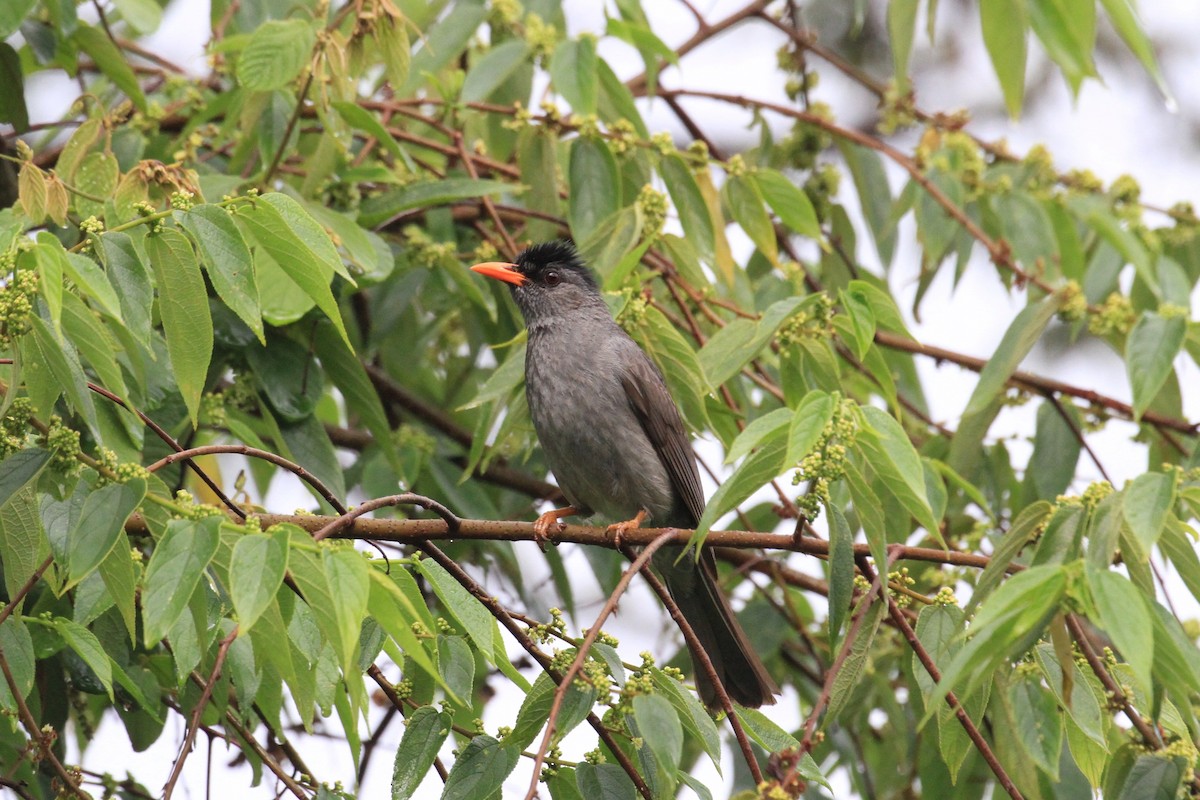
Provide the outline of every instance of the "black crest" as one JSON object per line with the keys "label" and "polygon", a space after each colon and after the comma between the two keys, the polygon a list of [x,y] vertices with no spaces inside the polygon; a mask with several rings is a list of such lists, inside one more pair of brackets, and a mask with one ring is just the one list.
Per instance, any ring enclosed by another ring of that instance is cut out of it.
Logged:
{"label": "black crest", "polygon": [[557,240],[532,245],[517,256],[515,263],[522,274],[532,281],[540,282],[546,271],[552,268],[577,275],[591,289],[597,289],[597,283],[591,271],[582,261],[573,243],[567,240]]}

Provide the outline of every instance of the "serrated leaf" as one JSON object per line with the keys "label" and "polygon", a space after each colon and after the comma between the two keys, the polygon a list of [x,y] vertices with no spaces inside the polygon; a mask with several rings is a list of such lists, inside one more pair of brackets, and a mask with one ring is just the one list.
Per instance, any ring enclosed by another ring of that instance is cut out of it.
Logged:
{"label": "serrated leaf", "polygon": [[237,218],[244,222],[255,242],[269,253],[276,263],[287,275],[317,306],[333,324],[345,342],[350,345],[338,307],[331,290],[330,283],[333,273],[344,268],[327,234],[294,200],[278,193],[264,196],[250,208],[241,210]]}
{"label": "serrated leaf", "polygon": [[113,697],[112,688],[112,665],[108,655],[95,635],[84,626],[62,617],[56,617],[53,621],[54,628],[68,645],[87,665],[95,674],[107,693],[111,701]]}
{"label": "serrated leaf", "polygon": [[980,10],[983,39],[995,73],[1001,86],[1009,116],[1014,120],[1020,116],[1024,93],[1028,23],[1026,17],[1025,3],[1020,0],[980,0]]}
{"label": "serrated leaf", "polygon": [[286,537],[252,533],[239,538],[233,548],[229,568],[230,596],[238,616],[239,635],[247,633],[274,598],[283,580],[287,563]]}
{"label": "serrated leaf", "polygon": [[145,250],[154,270],[157,287],[158,303],[172,369],[194,427],[198,425],[200,399],[204,389],[213,349],[213,331],[206,286],[194,251],[182,233],[173,228],[168,228],[145,238]]}
{"label": "serrated leaf", "polygon": [[1139,475],[1124,490],[1122,508],[1123,515],[1131,530],[1143,545],[1144,552],[1150,553],[1162,534],[1168,516],[1172,511],[1175,501],[1176,483],[1174,475],[1152,472]]}
{"label": "serrated leaf", "polygon": [[616,161],[611,150],[601,138],[582,137],[575,140],[571,147],[568,170],[569,180],[568,219],[572,235],[576,241],[584,241],[607,218],[619,209],[621,196],[620,179]]}
{"label": "serrated leaf", "polygon": [[479,651],[486,654],[491,652],[492,632],[495,621],[488,610],[442,567],[435,562],[428,559],[422,559],[418,564],[419,571],[427,578],[442,604],[444,610],[451,614],[461,623],[461,627],[472,640]]}
{"label": "serrated leaf", "polygon": [[[10,616],[0,624],[0,650],[4,653],[18,693],[22,699],[28,697],[34,686],[36,658],[32,640],[27,627],[17,616]],[[0,681],[0,707],[15,715],[18,710],[8,680]]]}
{"label": "serrated leaf", "polygon": [[704,197],[695,177],[682,156],[672,153],[661,159],[659,169],[688,241],[695,247],[701,259],[712,262],[715,250],[713,221]]}
{"label": "serrated leaf", "polygon": [[7,503],[11,497],[24,487],[35,481],[51,458],[51,452],[38,448],[31,448],[16,452],[0,462],[0,505]]}
{"label": "serrated leaf", "polygon": [[683,751],[683,730],[676,710],[667,699],[657,694],[638,694],[633,699],[633,717],[637,726],[638,735],[643,738],[658,763],[660,783],[669,787],[662,790],[667,796],[673,795],[673,779]]}
{"label": "serrated leaf", "polygon": [[417,208],[426,208],[484,196],[494,196],[506,193],[520,193],[526,189],[522,186],[497,180],[450,177],[442,180],[413,183],[364,201],[361,207],[358,220],[363,228],[376,228],[404,211]]}
{"label": "serrated leaf", "polygon": [[781,173],[776,170],[763,168],[752,173],[753,179],[764,199],[785,226],[794,232],[815,240],[822,240],[822,234],[816,213],[807,194]]}
{"label": "serrated leaf", "polygon": [[1186,318],[1180,316],[1164,317],[1152,312],[1145,312],[1139,319],[1127,339],[1125,350],[1125,361],[1133,396],[1134,415],[1138,420],[1159,393],[1173,369],[1173,362],[1182,347],[1187,330]]}
{"label": "serrated leaf", "polygon": [[863,624],[853,642],[844,642],[843,647],[849,644],[850,650],[835,679],[830,693],[829,705],[821,726],[827,727],[836,719],[842,710],[850,700],[871,656],[871,646],[884,617],[887,615],[888,605],[885,599],[875,597],[870,607],[861,611],[865,616]]}
{"label": "serrated leaf", "polygon": [[[58,338],[50,328],[40,317],[29,316],[30,332],[26,341],[33,343],[33,351],[40,359],[40,365],[46,369],[55,381],[57,390],[65,395],[74,411],[82,417],[97,439],[101,439],[96,412],[77,353],[70,344]],[[43,408],[38,403],[38,410],[47,416],[53,413],[53,408]],[[51,404],[58,397],[56,392],[50,399]]]}
{"label": "serrated leaf", "polygon": [[920,458],[900,423],[887,413],[875,407],[867,406],[860,409],[868,426],[858,437],[857,446],[871,456],[870,461],[878,475],[910,514],[933,536],[941,538],[940,528],[928,501],[924,478],[924,469]]}
{"label": "serrated leaf", "polygon": [[152,648],[168,633],[183,614],[218,547],[221,518],[209,517],[201,520],[171,520],[165,534],[158,543],[149,561],[142,598],[143,633],[146,647]]}
{"label": "serrated leaf", "polygon": [[1128,663],[1143,692],[1152,689],[1152,672],[1154,649],[1153,626],[1146,599],[1128,578],[1110,571],[1089,568],[1086,573],[1090,594],[1099,617],[1093,621],[1111,637],[1121,657]]}
{"label": "serrated leaf", "polygon": [[265,340],[259,294],[252,255],[241,233],[228,211],[214,204],[201,204],[177,215],[178,222],[191,236],[202,256],[202,262],[216,292],[230,309],[253,331],[261,343],[265,344]]}
{"label": "serrated leaf", "polygon": [[549,64],[549,71],[554,88],[567,102],[574,113],[585,116],[597,114],[598,81],[596,43],[592,36],[585,35],[560,43],[556,48]]}
{"label": "serrated leaf", "polygon": [[758,249],[774,264],[778,259],[778,247],[773,226],[764,206],[764,199],[756,181],[747,175],[735,175],[728,180],[723,188],[723,192],[733,218],[743,229]]}
{"label": "serrated leaf", "polygon": [[70,37],[78,47],[90,56],[102,73],[111,80],[114,85],[128,96],[138,110],[144,113],[147,109],[146,100],[134,72],[118,48],[103,30],[89,25],[79,25]]}
{"label": "serrated leaf", "polygon": [[964,416],[980,413],[989,406],[1002,390],[1008,380],[1038,340],[1058,309],[1058,301],[1053,297],[1046,297],[1040,301],[1028,305],[1020,312],[1009,326],[995,352],[980,373],[979,380],[964,411]]}
{"label": "serrated leaf", "polygon": [[757,451],[747,457],[734,473],[721,484],[709,500],[696,528],[696,536],[703,537],[716,521],[727,512],[735,507],[768,482],[778,476],[785,466],[784,458],[788,443],[781,437],[766,441]]}
{"label": "serrated leaf", "polygon": [[128,517],[137,509],[146,494],[146,482],[140,478],[135,478],[124,484],[109,484],[89,494],[84,502],[80,515],[68,534],[68,565],[69,577],[66,588],[76,585],[99,566],[106,559],[118,540]]}
{"label": "serrated leaf", "polygon": [[853,544],[853,534],[840,508],[836,504],[826,503],[825,507],[828,516],[830,549],[829,554],[829,604],[828,627],[831,642],[840,642],[841,629],[853,597],[855,566]]}
{"label": "serrated leaf", "polygon": [[489,735],[479,735],[472,738],[462,750],[449,773],[440,800],[477,800],[490,797],[498,791],[505,778],[513,771],[520,757],[520,752],[515,749],[505,747],[498,741]]}
{"label": "serrated leaf", "polygon": [[407,800],[412,797],[432,766],[442,745],[450,732],[452,724],[452,715],[447,712],[438,712],[433,706],[422,706],[407,716],[405,730],[395,755],[391,788],[391,800]]}
{"label": "serrated leaf", "polygon": [[242,86],[253,91],[268,91],[284,88],[293,81],[309,61],[315,40],[315,34],[311,22],[299,17],[286,20],[269,20],[256,28],[237,61],[237,77]]}
{"label": "serrated leaf", "polygon": [[461,94],[463,102],[477,102],[486,100],[528,59],[530,52],[529,44],[523,39],[518,38],[506,41],[494,46],[473,62],[464,82]]}

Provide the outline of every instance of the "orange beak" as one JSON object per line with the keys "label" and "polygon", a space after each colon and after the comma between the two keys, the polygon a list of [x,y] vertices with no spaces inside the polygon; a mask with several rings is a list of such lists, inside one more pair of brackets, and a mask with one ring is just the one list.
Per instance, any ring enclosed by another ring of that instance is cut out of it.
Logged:
{"label": "orange beak", "polygon": [[483,275],[519,286],[526,282],[525,276],[518,271],[515,264],[504,262],[485,262],[474,265],[470,269]]}

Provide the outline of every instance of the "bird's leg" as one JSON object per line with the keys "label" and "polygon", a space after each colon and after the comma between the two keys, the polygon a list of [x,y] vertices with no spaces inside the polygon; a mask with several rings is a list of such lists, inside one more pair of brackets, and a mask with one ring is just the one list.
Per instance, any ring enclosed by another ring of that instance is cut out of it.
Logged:
{"label": "bird's leg", "polygon": [[612,538],[615,549],[621,549],[623,536],[630,531],[638,529],[648,516],[648,512],[642,508],[632,519],[610,525],[606,528],[606,533]]}
{"label": "bird's leg", "polygon": [[552,528],[556,530],[560,529],[562,518],[577,514],[581,511],[572,505],[561,508],[552,509],[540,515],[534,523],[534,540],[541,550],[545,551]]}

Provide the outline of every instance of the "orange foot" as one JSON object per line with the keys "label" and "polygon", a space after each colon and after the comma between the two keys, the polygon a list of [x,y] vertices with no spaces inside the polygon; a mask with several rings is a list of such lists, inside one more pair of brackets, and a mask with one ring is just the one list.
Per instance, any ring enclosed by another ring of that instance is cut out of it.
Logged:
{"label": "orange foot", "polygon": [[557,533],[561,528],[561,518],[579,514],[579,509],[573,506],[567,506],[563,508],[550,510],[540,515],[534,523],[534,540],[541,550],[545,551],[547,545],[550,541],[550,536],[552,529]]}
{"label": "orange foot", "polygon": [[607,535],[611,537],[615,548],[619,550],[622,546],[622,540],[625,534],[631,531],[638,529],[648,516],[648,512],[644,509],[638,511],[635,517],[629,520],[609,525],[606,530]]}

